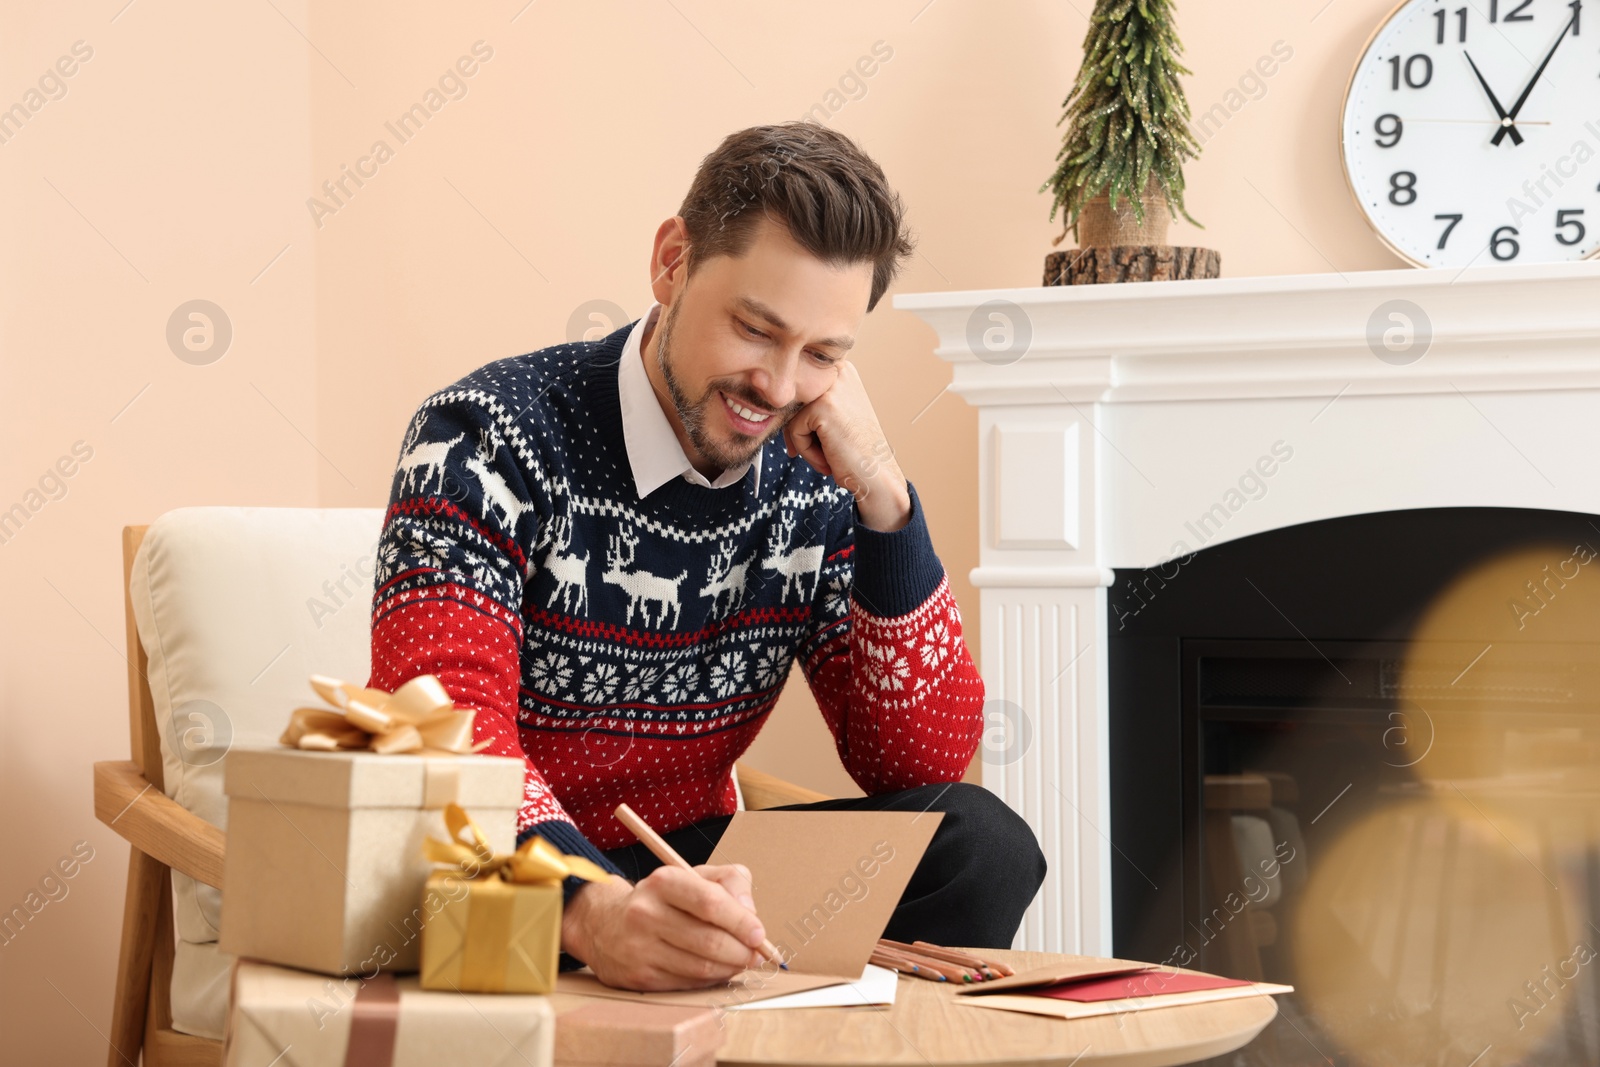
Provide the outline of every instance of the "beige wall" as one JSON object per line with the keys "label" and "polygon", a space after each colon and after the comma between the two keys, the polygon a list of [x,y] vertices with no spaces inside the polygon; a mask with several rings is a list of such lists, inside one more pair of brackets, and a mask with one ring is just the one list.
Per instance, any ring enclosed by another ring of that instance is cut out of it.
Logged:
{"label": "beige wall", "polygon": [[[422,396],[482,363],[562,341],[574,310],[592,299],[614,302],[629,320],[644,311],[650,236],[677,205],[699,159],[732,129],[815,113],[860,140],[903,194],[921,244],[895,292],[1034,285],[1055,232],[1038,187],[1054,166],[1060,104],[1076,68],[1089,3],[829,2],[758,9],[728,2],[420,5],[345,2],[44,4],[11,3],[0,24],[0,108],[12,104],[81,39],[94,53],[0,150],[0,355],[6,402],[0,508],[22,501],[76,441],[91,451],[0,552],[4,613],[0,911],[22,902],[53,862],[87,840],[95,857],[0,954],[0,1026],[7,1062],[97,1062],[108,1018],[127,851],[91,814],[91,763],[126,756],[126,691],[118,529],[188,504],[383,505],[404,422]],[[1353,56],[1388,1],[1193,0],[1181,7],[1193,106],[1238,105],[1188,170],[1191,211],[1208,229],[1177,228],[1171,240],[1219,247],[1230,276],[1394,267],[1351,205],[1337,167],[1337,107]],[[865,323],[857,358],[899,459],[919,489],[976,649],[974,413],[941,392],[949,369],[929,354],[932,333],[885,302]],[[832,793],[852,790],[798,678],[751,755],[755,763]],[[210,366],[180,362],[166,346],[166,321],[179,304],[200,297],[221,305],[235,328],[229,352]],[[407,144],[383,129],[481,39],[494,53]],[[305,202],[383,138],[395,154],[318,227]],[[1226,94],[1279,39],[1294,51],[1255,99]],[[828,95],[878,40],[894,51],[852,97]]]}

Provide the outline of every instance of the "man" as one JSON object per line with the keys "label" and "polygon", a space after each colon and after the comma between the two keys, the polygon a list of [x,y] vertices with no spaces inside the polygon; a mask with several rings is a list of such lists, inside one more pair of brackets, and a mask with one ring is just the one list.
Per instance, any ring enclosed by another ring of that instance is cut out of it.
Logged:
{"label": "man", "polygon": [[[798,807],[945,812],[885,935],[991,948],[1009,945],[1046,867],[1030,828],[986,790],[959,782],[979,743],[984,686],[962,638],[961,619],[912,486],[901,472],[847,352],[912,246],[901,231],[902,208],[879,168],[842,134],[802,121],[735,132],[703,161],[679,213],[657,229],[650,273],[655,302],[643,318],[598,340],[561,345],[488,364],[423,401],[406,434],[382,534],[373,607],[372,685],[388,690],[423,672],[437,675],[460,706],[476,709],[475,735],[527,765],[518,841],[535,834],[625,876],[604,884],[568,880],[562,930],[563,966],[587,962],[604,982],[631,989],[683,989],[719,982],[762,961],[754,950],[764,936],[742,865],[704,865],[737,804],[732,768],[767,718],[797,657],[847,770],[866,795]],[[611,814],[625,800],[701,872],[662,867]]]}

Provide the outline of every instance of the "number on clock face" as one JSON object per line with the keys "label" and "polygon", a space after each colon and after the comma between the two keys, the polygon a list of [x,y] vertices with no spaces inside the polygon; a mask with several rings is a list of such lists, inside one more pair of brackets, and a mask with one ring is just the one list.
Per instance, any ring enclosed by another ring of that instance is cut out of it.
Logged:
{"label": "number on clock face", "polygon": [[1589,225],[1600,215],[1600,54],[1600,30],[1585,34],[1584,0],[1406,0],[1378,30],[1352,75],[1343,110],[1342,153],[1350,188],[1374,229],[1399,253],[1414,264],[1445,267],[1586,258],[1600,252],[1600,228]]}

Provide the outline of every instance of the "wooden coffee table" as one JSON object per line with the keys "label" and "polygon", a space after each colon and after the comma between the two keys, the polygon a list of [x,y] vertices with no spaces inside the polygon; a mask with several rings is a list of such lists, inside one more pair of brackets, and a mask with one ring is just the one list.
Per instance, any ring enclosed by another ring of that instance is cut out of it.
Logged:
{"label": "wooden coffee table", "polygon": [[[1088,1067],[1112,1063],[1120,1067],[1162,1067],[1190,1063],[1237,1049],[1252,1040],[1277,1014],[1273,997],[1263,996],[1074,1020],[1007,1011],[975,1008],[956,1003],[956,985],[902,977],[893,1007],[784,1009],[726,1012],[726,1037],[718,1057],[718,1067],[853,1067],[870,1064],[903,1064],[918,1067],[1001,1065],[1005,1067]],[[1051,953],[982,949],[980,955],[1008,963],[1019,972],[1065,958]],[[582,998],[557,995],[554,999],[557,1012],[574,1007]]]}

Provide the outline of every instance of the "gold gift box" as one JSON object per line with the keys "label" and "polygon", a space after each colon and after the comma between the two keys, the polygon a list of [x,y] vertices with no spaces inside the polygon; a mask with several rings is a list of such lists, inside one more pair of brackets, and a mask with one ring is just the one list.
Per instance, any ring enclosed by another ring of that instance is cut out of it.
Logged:
{"label": "gold gift box", "polygon": [[563,899],[561,884],[518,884],[495,877],[470,880],[457,871],[437,871],[427,879],[427,893],[443,905],[427,917],[423,926],[420,982],[423,989],[480,992],[549,993],[556,987]]}
{"label": "gold gift box", "polygon": [[574,876],[590,881],[608,881],[612,875],[584,857],[563,854],[540,836],[533,836],[511,854],[496,853],[480,827],[457,805],[448,805],[444,815],[452,840],[427,839],[424,850],[427,857],[446,866],[435,870],[426,881],[424,896],[429,903],[422,926],[420,985],[423,989],[489,993],[550,993],[557,978],[565,877]]}

